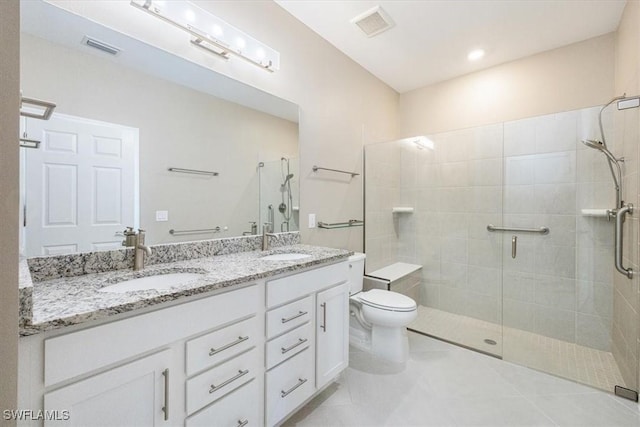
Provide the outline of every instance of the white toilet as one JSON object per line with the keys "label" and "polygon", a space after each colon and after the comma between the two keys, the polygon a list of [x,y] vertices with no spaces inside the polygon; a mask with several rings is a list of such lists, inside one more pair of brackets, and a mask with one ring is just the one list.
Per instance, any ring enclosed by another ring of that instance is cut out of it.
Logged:
{"label": "white toilet", "polygon": [[350,272],[350,344],[359,349],[371,352],[376,356],[393,362],[404,363],[408,359],[409,347],[406,326],[417,317],[417,306],[414,300],[402,294],[388,290],[374,289],[363,292],[363,283],[365,254],[357,253],[349,258]]}

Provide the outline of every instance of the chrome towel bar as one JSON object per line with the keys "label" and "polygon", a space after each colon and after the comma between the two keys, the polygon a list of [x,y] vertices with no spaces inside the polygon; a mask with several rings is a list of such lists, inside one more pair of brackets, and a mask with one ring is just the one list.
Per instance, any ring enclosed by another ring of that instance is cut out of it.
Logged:
{"label": "chrome towel bar", "polygon": [[486,229],[491,232],[502,231],[512,232],[535,233],[545,235],[549,233],[549,228],[544,226],[537,228],[526,228],[508,227],[504,227],[496,226],[489,224]]}
{"label": "chrome towel bar", "polygon": [[342,228],[358,226],[362,226],[364,225],[364,221],[360,220],[350,220],[347,222],[332,223],[318,222],[318,228],[331,229],[338,228]]}
{"label": "chrome towel bar", "polygon": [[27,148],[31,148],[36,149],[40,147],[41,142],[42,141],[25,138],[20,138],[20,147]]}
{"label": "chrome towel bar", "polygon": [[218,176],[219,174],[218,172],[189,169],[170,167],[167,171],[174,172],[193,174],[204,175],[214,176]]}
{"label": "chrome towel bar", "polygon": [[321,167],[317,166],[314,165],[312,169],[314,171],[312,172],[317,172],[319,170],[323,170],[336,172],[340,173],[347,174],[351,175],[352,178],[361,174],[358,173],[334,169]]}
{"label": "chrome towel bar", "polygon": [[168,231],[172,235],[196,234],[213,233],[217,233],[221,231],[221,226],[216,226],[218,227],[207,229],[203,229],[181,230],[176,230],[172,229]]}
{"label": "chrome towel bar", "polygon": [[20,116],[44,120],[49,120],[53,112],[56,107],[56,104],[49,102],[35,99],[31,98],[21,97],[21,107],[30,105],[45,109],[40,113],[35,113],[20,109]]}

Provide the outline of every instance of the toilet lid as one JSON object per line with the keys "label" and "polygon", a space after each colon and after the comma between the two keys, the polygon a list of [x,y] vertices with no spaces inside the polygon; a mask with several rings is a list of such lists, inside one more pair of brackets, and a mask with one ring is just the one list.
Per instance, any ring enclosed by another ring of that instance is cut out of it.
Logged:
{"label": "toilet lid", "polygon": [[394,311],[412,311],[416,309],[416,304],[414,300],[406,296],[396,292],[377,289],[374,289],[360,294],[360,301],[364,304],[374,307]]}

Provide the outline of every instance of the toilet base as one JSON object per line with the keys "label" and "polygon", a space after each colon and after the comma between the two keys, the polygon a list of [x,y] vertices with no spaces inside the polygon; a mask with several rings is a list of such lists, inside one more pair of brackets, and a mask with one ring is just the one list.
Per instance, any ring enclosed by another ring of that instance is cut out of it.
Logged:
{"label": "toilet base", "polygon": [[349,341],[350,345],[359,350],[367,352],[378,358],[397,363],[405,363],[409,357],[409,343],[406,328],[402,327],[389,328],[378,326],[374,326],[371,330],[367,330],[357,323],[352,316],[349,337]]}
{"label": "toilet base", "polygon": [[371,350],[374,355],[386,360],[398,363],[405,363],[409,357],[409,344],[406,327],[392,327],[374,326],[372,329]]}

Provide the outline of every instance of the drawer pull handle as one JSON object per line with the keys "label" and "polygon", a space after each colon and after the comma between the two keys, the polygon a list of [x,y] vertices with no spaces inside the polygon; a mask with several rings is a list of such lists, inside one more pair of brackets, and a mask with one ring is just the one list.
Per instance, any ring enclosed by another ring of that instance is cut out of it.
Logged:
{"label": "drawer pull handle", "polygon": [[218,385],[217,386],[212,384],[209,391],[210,394],[231,383],[243,376],[249,373],[249,372],[248,368],[247,370],[240,370],[239,369],[238,374]]}
{"label": "drawer pull handle", "polygon": [[166,422],[169,418],[169,368],[166,368],[162,373],[162,374],[164,378],[164,405],[162,408],[162,410],[164,414],[164,419]]}
{"label": "drawer pull handle", "polygon": [[281,353],[284,354],[299,346],[308,341],[308,339],[304,338],[306,339],[299,338],[298,342],[297,342],[289,347],[286,348],[282,347],[281,349]]}
{"label": "drawer pull handle", "polygon": [[237,427],[242,427],[246,426],[249,422],[248,419],[242,420],[241,418],[238,422]]}
{"label": "drawer pull handle", "polygon": [[211,348],[208,356],[212,356],[227,349],[232,347],[245,341],[249,339],[249,336],[244,336],[246,337],[239,336],[237,340],[228,344],[225,345],[217,349]]}
{"label": "drawer pull handle", "polygon": [[309,313],[305,311],[299,311],[298,314],[288,318],[282,318],[281,321],[283,324],[300,317],[305,315]]}
{"label": "drawer pull handle", "polygon": [[285,397],[298,388],[308,381],[307,380],[307,379],[298,378],[298,383],[288,390],[286,391],[281,391],[281,397],[283,398]]}

